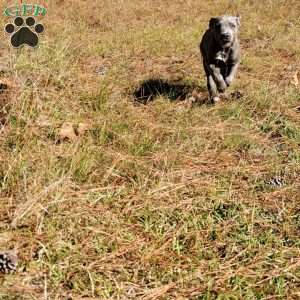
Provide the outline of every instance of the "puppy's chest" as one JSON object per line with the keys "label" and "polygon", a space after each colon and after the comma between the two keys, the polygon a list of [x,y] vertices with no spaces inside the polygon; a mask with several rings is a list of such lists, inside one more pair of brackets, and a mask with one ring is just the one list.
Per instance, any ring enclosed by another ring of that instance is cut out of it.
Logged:
{"label": "puppy's chest", "polygon": [[220,64],[220,65],[224,64],[228,64],[227,63],[229,59],[230,53],[230,51],[220,50],[221,51],[217,51],[214,57],[214,59],[216,63],[216,64]]}

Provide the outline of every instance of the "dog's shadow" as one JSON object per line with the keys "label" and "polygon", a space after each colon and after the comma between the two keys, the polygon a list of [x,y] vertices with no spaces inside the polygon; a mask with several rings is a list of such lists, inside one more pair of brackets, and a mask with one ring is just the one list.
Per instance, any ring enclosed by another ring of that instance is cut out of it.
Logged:
{"label": "dog's shadow", "polygon": [[157,78],[155,79],[149,79],[144,81],[137,86],[133,93],[134,101],[139,103],[146,104],[151,101],[160,96],[164,97],[171,101],[185,100],[197,94],[199,98],[203,98],[203,102],[205,102],[204,96],[205,94],[205,89],[193,83],[172,82],[164,79]]}

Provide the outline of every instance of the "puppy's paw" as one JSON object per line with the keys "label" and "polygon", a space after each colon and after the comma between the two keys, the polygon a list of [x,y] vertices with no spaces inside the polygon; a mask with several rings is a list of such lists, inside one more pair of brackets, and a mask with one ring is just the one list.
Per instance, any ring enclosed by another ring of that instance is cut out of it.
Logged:
{"label": "puppy's paw", "polygon": [[232,84],[233,80],[233,78],[231,77],[227,77],[225,80],[227,87],[228,87]]}
{"label": "puppy's paw", "polygon": [[224,93],[227,87],[226,82],[222,79],[223,80],[219,80],[216,82],[218,91],[221,93]]}
{"label": "puppy's paw", "polygon": [[227,87],[225,84],[221,84],[223,85],[220,85],[216,88],[218,88],[218,92],[223,93],[224,93]]}
{"label": "puppy's paw", "polygon": [[215,104],[219,102],[220,102],[221,99],[219,98],[221,97],[215,96],[213,97],[212,98],[212,103]]}

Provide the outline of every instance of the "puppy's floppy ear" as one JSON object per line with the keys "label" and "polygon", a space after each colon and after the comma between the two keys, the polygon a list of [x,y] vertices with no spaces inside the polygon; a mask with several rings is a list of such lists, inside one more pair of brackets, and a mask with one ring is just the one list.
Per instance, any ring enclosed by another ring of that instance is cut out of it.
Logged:
{"label": "puppy's floppy ear", "polygon": [[239,28],[241,25],[241,21],[240,23],[241,18],[240,15],[237,15],[236,18],[236,23]]}
{"label": "puppy's floppy ear", "polygon": [[209,22],[209,28],[212,29],[213,29],[218,20],[217,18],[211,18]]}

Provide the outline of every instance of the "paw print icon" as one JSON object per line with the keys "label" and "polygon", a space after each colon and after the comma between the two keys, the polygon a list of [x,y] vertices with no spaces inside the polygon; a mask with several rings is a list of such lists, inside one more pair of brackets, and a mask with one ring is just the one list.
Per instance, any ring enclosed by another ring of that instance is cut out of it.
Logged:
{"label": "paw print icon", "polygon": [[24,45],[27,45],[31,47],[35,47],[38,45],[39,39],[39,34],[43,33],[44,31],[44,26],[38,22],[37,25],[35,19],[32,17],[26,17],[28,18],[24,19],[21,17],[16,17],[14,20],[13,25],[12,23],[6,24],[5,29],[6,33],[10,34],[10,38],[11,44],[14,48],[18,48]]}

